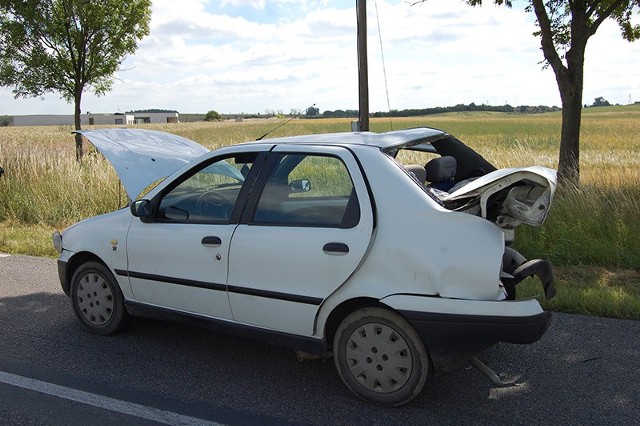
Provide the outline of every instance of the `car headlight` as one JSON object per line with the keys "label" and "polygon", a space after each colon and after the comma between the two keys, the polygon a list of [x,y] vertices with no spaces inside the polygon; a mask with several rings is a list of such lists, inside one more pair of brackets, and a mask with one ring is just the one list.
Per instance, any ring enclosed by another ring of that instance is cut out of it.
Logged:
{"label": "car headlight", "polygon": [[62,234],[58,231],[56,231],[52,236],[52,241],[55,248],[59,253],[62,253],[63,249],[62,242]]}

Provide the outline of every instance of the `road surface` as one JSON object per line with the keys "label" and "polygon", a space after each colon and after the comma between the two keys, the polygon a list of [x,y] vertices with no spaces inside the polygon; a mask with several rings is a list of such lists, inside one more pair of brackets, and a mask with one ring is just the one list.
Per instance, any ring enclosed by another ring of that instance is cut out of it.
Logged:
{"label": "road surface", "polygon": [[382,424],[472,424],[476,425],[515,424],[637,424],[640,420],[640,322],[555,313],[549,332],[537,343],[525,346],[501,344],[481,354],[480,358],[506,380],[517,379],[518,387],[496,388],[472,367],[437,374],[413,403],[393,410],[367,404],[352,396],[341,382],[331,361],[298,361],[291,350],[179,324],[137,319],[122,332],[110,337],[93,336],[83,331],[75,318],[68,298],[63,294],[58,283],[55,260],[24,256],[0,255],[0,424],[133,424]]}

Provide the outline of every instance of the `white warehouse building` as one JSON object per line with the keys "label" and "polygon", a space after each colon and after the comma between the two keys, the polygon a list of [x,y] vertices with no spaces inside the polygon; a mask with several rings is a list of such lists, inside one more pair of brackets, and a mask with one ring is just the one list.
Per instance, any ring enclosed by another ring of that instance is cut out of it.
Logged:
{"label": "white warehouse building", "polygon": [[[179,116],[178,112],[134,112],[132,113],[96,114],[93,113],[81,114],[81,125],[126,125],[156,123],[179,123]],[[73,125],[74,125],[74,115],[23,115],[13,117],[13,126],[19,126]]]}

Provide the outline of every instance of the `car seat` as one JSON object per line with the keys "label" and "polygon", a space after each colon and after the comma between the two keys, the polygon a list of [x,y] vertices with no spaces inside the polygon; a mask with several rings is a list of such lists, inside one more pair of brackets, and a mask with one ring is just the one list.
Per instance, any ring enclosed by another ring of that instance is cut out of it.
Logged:
{"label": "car seat", "polygon": [[448,191],[455,183],[455,177],[457,169],[457,162],[455,158],[451,156],[443,156],[441,157],[432,159],[425,165],[426,177],[426,181],[429,182],[428,187],[444,191]]}
{"label": "car seat", "polygon": [[413,174],[413,175],[421,184],[425,184],[426,178],[426,171],[424,167],[416,164],[409,164],[411,165],[406,165],[405,168],[408,172]]}

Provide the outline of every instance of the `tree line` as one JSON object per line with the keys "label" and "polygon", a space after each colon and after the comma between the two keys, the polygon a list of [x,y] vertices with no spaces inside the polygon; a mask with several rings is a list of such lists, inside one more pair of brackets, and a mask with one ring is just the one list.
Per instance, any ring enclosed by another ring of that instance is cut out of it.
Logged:
{"label": "tree line", "polygon": [[[523,105],[515,107],[508,104],[497,106],[471,103],[469,104],[458,104],[454,106],[441,107],[419,108],[374,112],[369,115],[374,118],[391,117],[409,117],[429,115],[456,112],[491,112],[514,113],[540,113],[561,111],[561,109],[555,105],[550,107],[545,105],[535,106]],[[316,118],[358,118],[358,110],[346,110],[338,109],[333,111],[328,110],[321,113],[313,114],[307,114],[307,117]]]}

